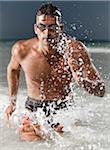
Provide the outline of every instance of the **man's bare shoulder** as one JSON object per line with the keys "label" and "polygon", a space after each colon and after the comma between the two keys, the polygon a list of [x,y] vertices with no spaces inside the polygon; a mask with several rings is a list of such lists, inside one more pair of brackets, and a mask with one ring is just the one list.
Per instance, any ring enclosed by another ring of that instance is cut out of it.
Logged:
{"label": "man's bare shoulder", "polygon": [[34,46],[38,46],[38,40],[35,36],[35,38],[33,38],[23,41],[22,45],[23,44],[27,49],[30,49],[34,47]]}
{"label": "man's bare shoulder", "polygon": [[26,56],[33,47],[34,49],[35,44],[37,47],[38,43],[37,45],[38,41],[38,39],[36,38],[31,38],[33,39],[23,40],[18,41],[13,45],[12,50],[12,54],[17,56],[18,57],[22,57],[22,58]]}
{"label": "man's bare shoulder", "polygon": [[69,39],[68,42],[69,47],[69,51],[73,53],[74,52],[82,53],[87,51],[86,47],[82,42],[77,40]]}
{"label": "man's bare shoulder", "polygon": [[76,40],[69,40],[69,51],[68,49],[69,53],[69,56],[76,60],[80,60],[81,59],[88,64],[90,64],[90,58],[88,53],[87,50],[86,46],[80,41]]}

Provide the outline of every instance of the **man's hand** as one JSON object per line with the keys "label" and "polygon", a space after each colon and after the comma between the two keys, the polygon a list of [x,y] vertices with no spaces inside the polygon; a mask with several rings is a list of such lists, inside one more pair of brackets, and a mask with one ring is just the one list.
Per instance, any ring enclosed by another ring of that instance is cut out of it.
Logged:
{"label": "man's hand", "polygon": [[44,138],[42,134],[41,135],[42,131],[41,126],[39,125],[33,125],[28,123],[23,125],[22,125],[19,130],[19,132],[20,140],[25,141],[32,141],[43,140]]}
{"label": "man's hand", "polygon": [[20,139],[24,141],[32,141],[43,140],[44,138],[42,132],[43,134],[42,128],[43,127],[37,124],[37,125],[32,124],[32,120],[27,116],[25,114],[22,118],[21,123],[19,130]]}
{"label": "man's hand", "polygon": [[6,121],[9,121],[9,119],[13,112],[14,112],[16,108],[17,107],[11,104],[6,108],[5,113],[5,117]]}

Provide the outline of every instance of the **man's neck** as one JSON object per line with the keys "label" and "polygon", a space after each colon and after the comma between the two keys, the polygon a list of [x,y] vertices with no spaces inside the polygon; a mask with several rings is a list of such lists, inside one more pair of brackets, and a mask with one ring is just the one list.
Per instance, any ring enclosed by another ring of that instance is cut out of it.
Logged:
{"label": "man's neck", "polygon": [[39,44],[38,51],[45,55],[47,57],[52,56],[50,55],[55,55],[57,50],[56,46],[50,47],[52,46],[47,46],[41,45],[43,44],[39,42]]}

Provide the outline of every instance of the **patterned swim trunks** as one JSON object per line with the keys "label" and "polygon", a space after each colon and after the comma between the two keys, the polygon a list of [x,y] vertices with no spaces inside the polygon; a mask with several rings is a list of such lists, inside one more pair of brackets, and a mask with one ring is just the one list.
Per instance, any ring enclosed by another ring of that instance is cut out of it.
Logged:
{"label": "patterned swim trunks", "polygon": [[56,126],[60,124],[58,123],[54,123],[52,117],[56,114],[58,110],[64,109],[68,109],[68,105],[69,106],[71,105],[70,101],[66,100],[56,100],[58,101],[50,100],[43,101],[41,100],[36,100],[32,98],[28,97],[27,98],[27,99],[25,103],[25,108],[29,110],[31,112],[37,112],[39,108],[42,109],[43,113],[44,112],[46,118],[48,118],[47,121],[50,126],[51,124],[51,127],[55,127]]}

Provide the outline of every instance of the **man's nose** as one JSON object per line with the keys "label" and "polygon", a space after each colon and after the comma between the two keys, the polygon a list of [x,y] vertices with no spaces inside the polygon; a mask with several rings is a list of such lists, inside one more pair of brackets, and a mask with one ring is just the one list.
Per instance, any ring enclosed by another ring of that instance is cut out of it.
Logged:
{"label": "man's nose", "polygon": [[47,27],[44,32],[45,32],[45,35],[50,35],[50,31]]}

